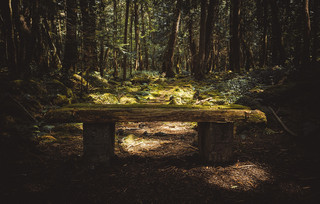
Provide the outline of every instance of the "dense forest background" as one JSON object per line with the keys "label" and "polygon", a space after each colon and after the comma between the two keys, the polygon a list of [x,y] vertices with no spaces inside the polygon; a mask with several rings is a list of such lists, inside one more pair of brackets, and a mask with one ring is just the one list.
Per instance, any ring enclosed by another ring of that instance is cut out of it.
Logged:
{"label": "dense forest background", "polygon": [[186,72],[200,80],[209,72],[231,70],[235,72],[243,72],[267,66],[281,66],[305,69],[304,65],[317,61],[319,57],[319,2],[315,0],[286,0],[282,1],[270,0],[231,1],[223,0],[182,0],[169,2],[165,1],[127,1],[115,0],[111,1],[77,0],[61,1],[57,0],[47,1],[38,0],[32,1],[2,1],[1,8],[1,70],[8,70],[12,78],[42,77],[56,75],[67,79],[74,73],[86,75],[95,71],[99,71],[102,77],[106,72],[124,80],[134,72],[138,70],[153,70],[166,73],[167,77],[172,77],[176,74]]}
{"label": "dense forest background", "polygon": [[[12,203],[215,203],[320,203],[320,164],[318,139],[320,131],[320,79],[320,0],[89,0],[0,0],[0,168],[0,199]],[[82,123],[70,124],[48,124],[44,118],[50,110],[75,103],[116,104],[154,104],[220,107],[226,106],[259,109],[267,115],[267,123],[259,125],[236,123],[234,128],[233,161],[227,164],[216,164],[208,166],[200,161],[198,151],[197,124],[174,122],[117,123],[115,137],[115,155],[111,166],[91,166],[83,161],[83,127]]]}

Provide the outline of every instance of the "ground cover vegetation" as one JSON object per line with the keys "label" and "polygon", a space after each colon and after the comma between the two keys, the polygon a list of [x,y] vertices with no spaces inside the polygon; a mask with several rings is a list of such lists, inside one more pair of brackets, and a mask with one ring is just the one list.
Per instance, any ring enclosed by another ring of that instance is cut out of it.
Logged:
{"label": "ground cover vegetation", "polygon": [[[320,110],[319,106],[320,42],[320,2],[316,0],[179,0],[172,1],[149,0],[5,0],[0,2],[0,162],[1,169],[0,198],[5,203],[208,203],[319,203],[320,166],[318,138],[320,130]],[[77,103],[98,104],[125,104],[135,106],[142,104],[161,104],[173,107],[179,105],[258,109],[266,113],[268,123],[261,125],[239,123],[235,124],[234,155],[233,161],[227,164],[206,165],[199,160],[197,130],[197,123],[165,122],[117,123],[115,139],[115,156],[111,166],[92,167],[82,160],[82,124],[47,124],[44,119],[46,112],[51,109]]]}

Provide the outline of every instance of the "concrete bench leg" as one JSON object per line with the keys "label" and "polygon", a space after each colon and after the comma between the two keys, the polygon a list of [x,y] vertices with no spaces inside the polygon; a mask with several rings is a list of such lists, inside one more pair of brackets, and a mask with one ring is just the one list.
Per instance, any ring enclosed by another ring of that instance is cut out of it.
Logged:
{"label": "concrete bench leg", "polygon": [[200,156],[204,161],[204,162],[212,164],[213,163],[222,163],[231,161],[233,150],[232,152],[233,132],[233,127],[234,127],[233,123],[222,123],[202,122],[198,122],[198,136],[199,144]]}
{"label": "concrete bench leg", "polygon": [[83,123],[83,146],[84,156],[85,160],[91,163],[102,163],[109,164],[111,159],[114,155],[114,150],[115,128],[115,123]]}

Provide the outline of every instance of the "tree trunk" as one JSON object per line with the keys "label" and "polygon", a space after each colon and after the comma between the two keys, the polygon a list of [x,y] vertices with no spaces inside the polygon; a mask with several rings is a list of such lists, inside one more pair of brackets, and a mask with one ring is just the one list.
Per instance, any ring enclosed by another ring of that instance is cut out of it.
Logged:
{"label": "tree trunk", "polygon": [[167,46],[166,52],[163,63],[163,67],[162,71],[166,73],[166,77],[174,77],[175,75],[174,70],[173,72],[174,56],[174,49],[176,45],[176,41],[179,29],[179,26],[181,14],[181,6],[182,0],[177,0],[176,7],[175,16],[174,21],[172,25],[171,34],[170,34]]}
{"label": "tree trunk", "polygon": [[310,45],[311,31],[311,27],[309,11],[309,0],[304,0],[303,14],[304,18],[304,22],[303,37],[303,48],[302,56],[302,65],[307,65],[310,61]]}
{"label": "tree trunk", "polygon": [[266,65],[267,61],[267,50],[268,38],[267,34],[268,28],[268,7],[267,0],[259,0],[257,3],[257,11],[259,23],[262,30],[261,41],[260,40],[261,46],[261,47],[259,59],[259,65],[260,67],[264,67]]}
{"label": "tree trunk", "polygon": [[213,32],[214,23],[216,16],[216,8],[218,4],[218,0],[210,0],[207,12],[206,28],[205,37],[205,59],[203,65],[203,70],[206,74],[209,70],[210,72],[210,57],[212,53],[213,47]]}
{"label": "tree trunk", "polygon": [[76,70],[76,64],[78,55],[77,44],[77,38],[76,40],[77,31],[76,26],[77,28],[77,11],[76,13],[77,4],[76,0],[67,0],[66,3],[67,18],[66,21],[66,35],[65,48],[63,66],[65,78],[69,75],[71,69],[74,73]]}
{"label": "tree trunk", "polygon": [[104,43],[105,37],[104,38],[105,28],[105,14],[104,16],[105,8],[105,4],[104,0],[101,0],[100,3],[100,9],[99,14],[100,12],[99,27],[100,35],[99,39],[100,43],[99,63],[100,76],[102,77],[104,76],[105,62],[105,57],[104,59],[105,53],[105,47]]}
{"label": "tree trunk", "polygon": [[[128,24],[129,14],[130,3],[130,0],[126,0],[126,7],[125,20],[124,37],[125,50],[129,49],[128,48],[127,43]],[[127,56],[125,53],[123,61],[123,81],[125,81],[127,76]]]}
{"label": "tree trunk", "polygon": [[282,34],[280,22],[278,6],[277,5],[277,1],[275,0],[270,0],[269,2],[271,6],[272,18],[272,64],[275,65],[283,65],[285,61],[285,52],[283,44]]}
{"label": "tree trunk", "polygon": [[82,15],[82,19],[83,25],[82,24],[83,44],[82,59],[85,67],[86,73],[87,74],[92,71],[96,69],[97,65],[97,61],[96,40],[96,19],[95,4],[95,0],[80,0],[80,6]]}
{"label": "tree trunk", "polygon": [[[147,70],[149,69],[148,56],[148,51],[146,34],[146,30],[145,25],[143,5],[145,5],[143,2],[141,5],[141,14],[142,30],[142,37],[143,35],[142,41],[143,41],[144,57],[143,67],[146,71]],[[147,8],[148,7],[144,8],[147,9]]]}
{"label": "tree trunk", "polygon": [[230,69],[235,72],[240,72],[240,54],[241,56],[240,47],[240,10],[241,0],[233,0],[232,2],[231,0],[230,17],[230,30],[231,34],[230,49]]}
{"label": "tree trunk", "polygon": [[199,45],[199,49],[196,60],[197,61],[196,63],[197,69],[195,69],[195,78],[199,80],[203,79],[204,75],[204,65],[205,61],[206,37],[206,31],[207,13],[207,0],[201,0],[201,7],[200,26],[200,30]]}
{"label": "tree trunk", "polygon": [[320,13],[320,5],[319,0],[314,0],[313,11],[314,9],[314,14],[312,27],[313,33],[313,42],[312,57],[312,61],[315,62],[316,62],[319,56],[319,46],[320,48],[319,42],[319,31]]}
{"label": "tree trunk", "polygon": [[117,54],[117,50],[115,49],[117,40],[118,25],[117,27],[118,21],[118,8],[117,4],[118,4],[117,0],[113,0],[113,15],[114,19],[113,24],[114,29],[113,32],[113,47],[114,45],[113,54],[113,66],[114,70],[113,74],[114,78],[117,78],[118,76],[118,67]]}
{"label": "tree trunk", "polygon": [[189,19],[187,25],[188,25],[189,41],[189,46],[191,55],[190,58],[190,70],[192,74],[195,74],[196,70],[195,71],[196,66],[197,50],[198,49],[194,38],[193,25],[193,20],[194,20],[191,14],[191,9],[193,9],[193,0],[189,0],[189,8],[187,12],[187,16],[189,16]]}
{"label": "tree trunk", "polygon": [[314,14],[312,26],[313,35],[313,39],[312,56],[312,62],[316,62],[319,56],[319,46],[320,48],[319,41],[319,31],[320,13],[320,4],[319,0],[316,0],[313,2],[313,6]]}
{"label": "tree trunk", "polygon": [[136,69],[137,71],[140,66],[139,62],[140,60],[140,51],[139,53],[140,47],[140,40],[139,31],[140,33],[139,28],[139,20],[138,9],[138,5],[137,0],[135,0],[134,5],[134,16],[135,16],[134,20],[135,28],[134,26],[135,34],[135,49],[136,53],[135,66],[135,71]]}

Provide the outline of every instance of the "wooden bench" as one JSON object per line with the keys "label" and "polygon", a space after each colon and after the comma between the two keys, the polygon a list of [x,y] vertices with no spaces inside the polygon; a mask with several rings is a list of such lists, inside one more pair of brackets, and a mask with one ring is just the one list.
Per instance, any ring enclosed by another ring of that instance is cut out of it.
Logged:
{"label": "wooden bench", "polygon": [[151,105],[145,104],[137,105],[104,105],[82,104],[76,104],[49,111],[46,115],[46,121],[50,123],[83,123],[83,144],[84,158],[88,161],[94,163],[109,163],[114,154],[115,122],[138,122],[165,121],[198,122],[198,134],[200,157],[207,163],[212,163],[227,162],[231,159],[232,155],[233,130],[234,122],[241,121],[256,123],[266,122],[266,117],[264,113],[258,110],[250,110],[242,106],[237,105],[208,107],[202,106],[174,105]]}

